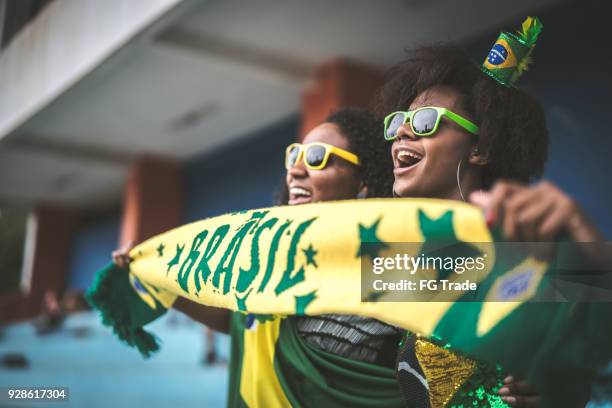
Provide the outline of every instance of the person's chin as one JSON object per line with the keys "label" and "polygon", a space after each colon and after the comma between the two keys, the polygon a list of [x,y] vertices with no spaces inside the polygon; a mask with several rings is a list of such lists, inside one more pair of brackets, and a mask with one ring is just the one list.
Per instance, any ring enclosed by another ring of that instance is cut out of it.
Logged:
{"label": "person's chin", "polygon": [[413,180],[396,180],[393,186],[394,192],[398,197],[414,197],[418,196],[417,189],[414,184]]}

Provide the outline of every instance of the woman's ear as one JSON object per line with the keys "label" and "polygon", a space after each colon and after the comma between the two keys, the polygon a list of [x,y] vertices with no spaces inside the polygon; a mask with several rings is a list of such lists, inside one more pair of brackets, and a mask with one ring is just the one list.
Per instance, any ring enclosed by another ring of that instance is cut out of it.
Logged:
{"label": "woman's ear", "polygon": [[368,189],[366,185],[362,182],[361,185],[361,187],[357,194],[357,198],[364,198],[368,197]]}
{"label": "woman's ear", "polygon": [[469,155],[468,162],[471,164],[475,165],[482,166],[488,163],[488,159],[485,155],[481,154],[480,150],[478,145],[476,145],[471,151]]}

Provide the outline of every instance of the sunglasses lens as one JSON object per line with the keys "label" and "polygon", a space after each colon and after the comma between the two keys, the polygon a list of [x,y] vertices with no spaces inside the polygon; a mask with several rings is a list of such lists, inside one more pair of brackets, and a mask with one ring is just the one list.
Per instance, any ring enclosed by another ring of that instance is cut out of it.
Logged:
{"label": "sunglasses lens", "polygon": [[290,148],[288,152],[287,151],[286,163],[288,167],[293,167],[296,163],[297,158],[299,154],[299,147],[297,146],[293,146],[295,147]]}
{"label": "sunglasses lens", "polygon": [[428,108],[417,111],[412,118],[412,125],[414,133],[418,135],[423,134],[427,134],[433,130],[437,120],[438,116],[438,112],[434,109]]}
{"label": "sunglasses lens", "polygon": [[321,165],[324,159],[326,149],[322,146],[317,145],[309,146],[305,153],[306,163],[311,166],[316,167]]}
{"label": "sunglasses lens", "polygon": [[403,125],[405,117],[405,113],[396,113],[389,121],[386,130],[385,135],[385,139],[390,140],[394,139],[396,137],[397,131],[401,125]]}

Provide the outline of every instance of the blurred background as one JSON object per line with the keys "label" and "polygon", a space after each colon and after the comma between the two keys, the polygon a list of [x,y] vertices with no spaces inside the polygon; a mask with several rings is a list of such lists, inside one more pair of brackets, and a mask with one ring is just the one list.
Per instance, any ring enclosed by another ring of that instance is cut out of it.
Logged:
{"label": "blurred background", "polygon": [[612,103],[612,61],[607,33],[609,7],[606,1],[533,0],[253,0],[0,0],[0,386],[69,386],[71,401],[60,406],[224,406],[226,399],[228,340],[224,335],[211,336],[202,326],[172,311],[151,329],[164,341],[161,352],[147,361],[113,337],[81,298],[97,270],[109,262],[112,251],[129,240],[140,241],[181,224],[230,211],[269,206],[284,177],[283,150],[339,106],[371,107],[386,68],[404,58],[406,48],[447,40],[463,44],[477,62],[483,61],[500,30],[515,31],[527,15],[538,15],[544,24],[532,66],[519,85],[544,103],[551,137],[551,150],[545,176],[573,195],[609,239],[612,235],[610,164],[612,136],[608,127]]}

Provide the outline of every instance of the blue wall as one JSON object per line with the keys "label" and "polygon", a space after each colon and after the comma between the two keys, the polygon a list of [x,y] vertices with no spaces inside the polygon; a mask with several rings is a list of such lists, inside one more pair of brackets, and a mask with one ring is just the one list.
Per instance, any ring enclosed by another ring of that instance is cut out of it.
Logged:
{"label": "blue wall", "polygon": [[84,290],[88,288],[93,281],[96,271],[106,265],[110,262],[111,252],[117,248],[119,232],[119,215],[117,211],[113,213],[94,218],[84,222],[75,236],[73,240],[71,255],[69,262],[69,274],[67,287],[70,289],[77,289]]}
{"label": "blue wall", "polygon": [[274,195],[284,181],[285,170],[284,165],[284,154],[286,146],[296,140],[299,129],[299,121],[297,115],[285,119],[252,135],[219,150],[202,156],[192,161],[184,170],[185,194],[185,223],[231,211],[270,206],[274,201]]}
{"label": "blue wall", "polygon": [[[533,54],[534,61],[529,70],[519,82],[519,86],[538,98],[544,104],[550,136],[550,152],[544,178],[551,180],[576,199],[595,222],[608,239],[612,239],[612,218],[609,211],[612,201],[612,173],[610,163],[612,151],[612,133],[610,127],[612,115],[612,57],[607,35],[601,30],[609,24],[604,2],[589,0],[578,2],[566,3],[538,15],[543,20],[544,28]],[[495,30],[480,36],[469,44],[468,48],[476,61],[482,61],[497,37],[499,30]],[[508,22],[501,28],[505,31],[513,31],[520,26],[521,19]]]}

